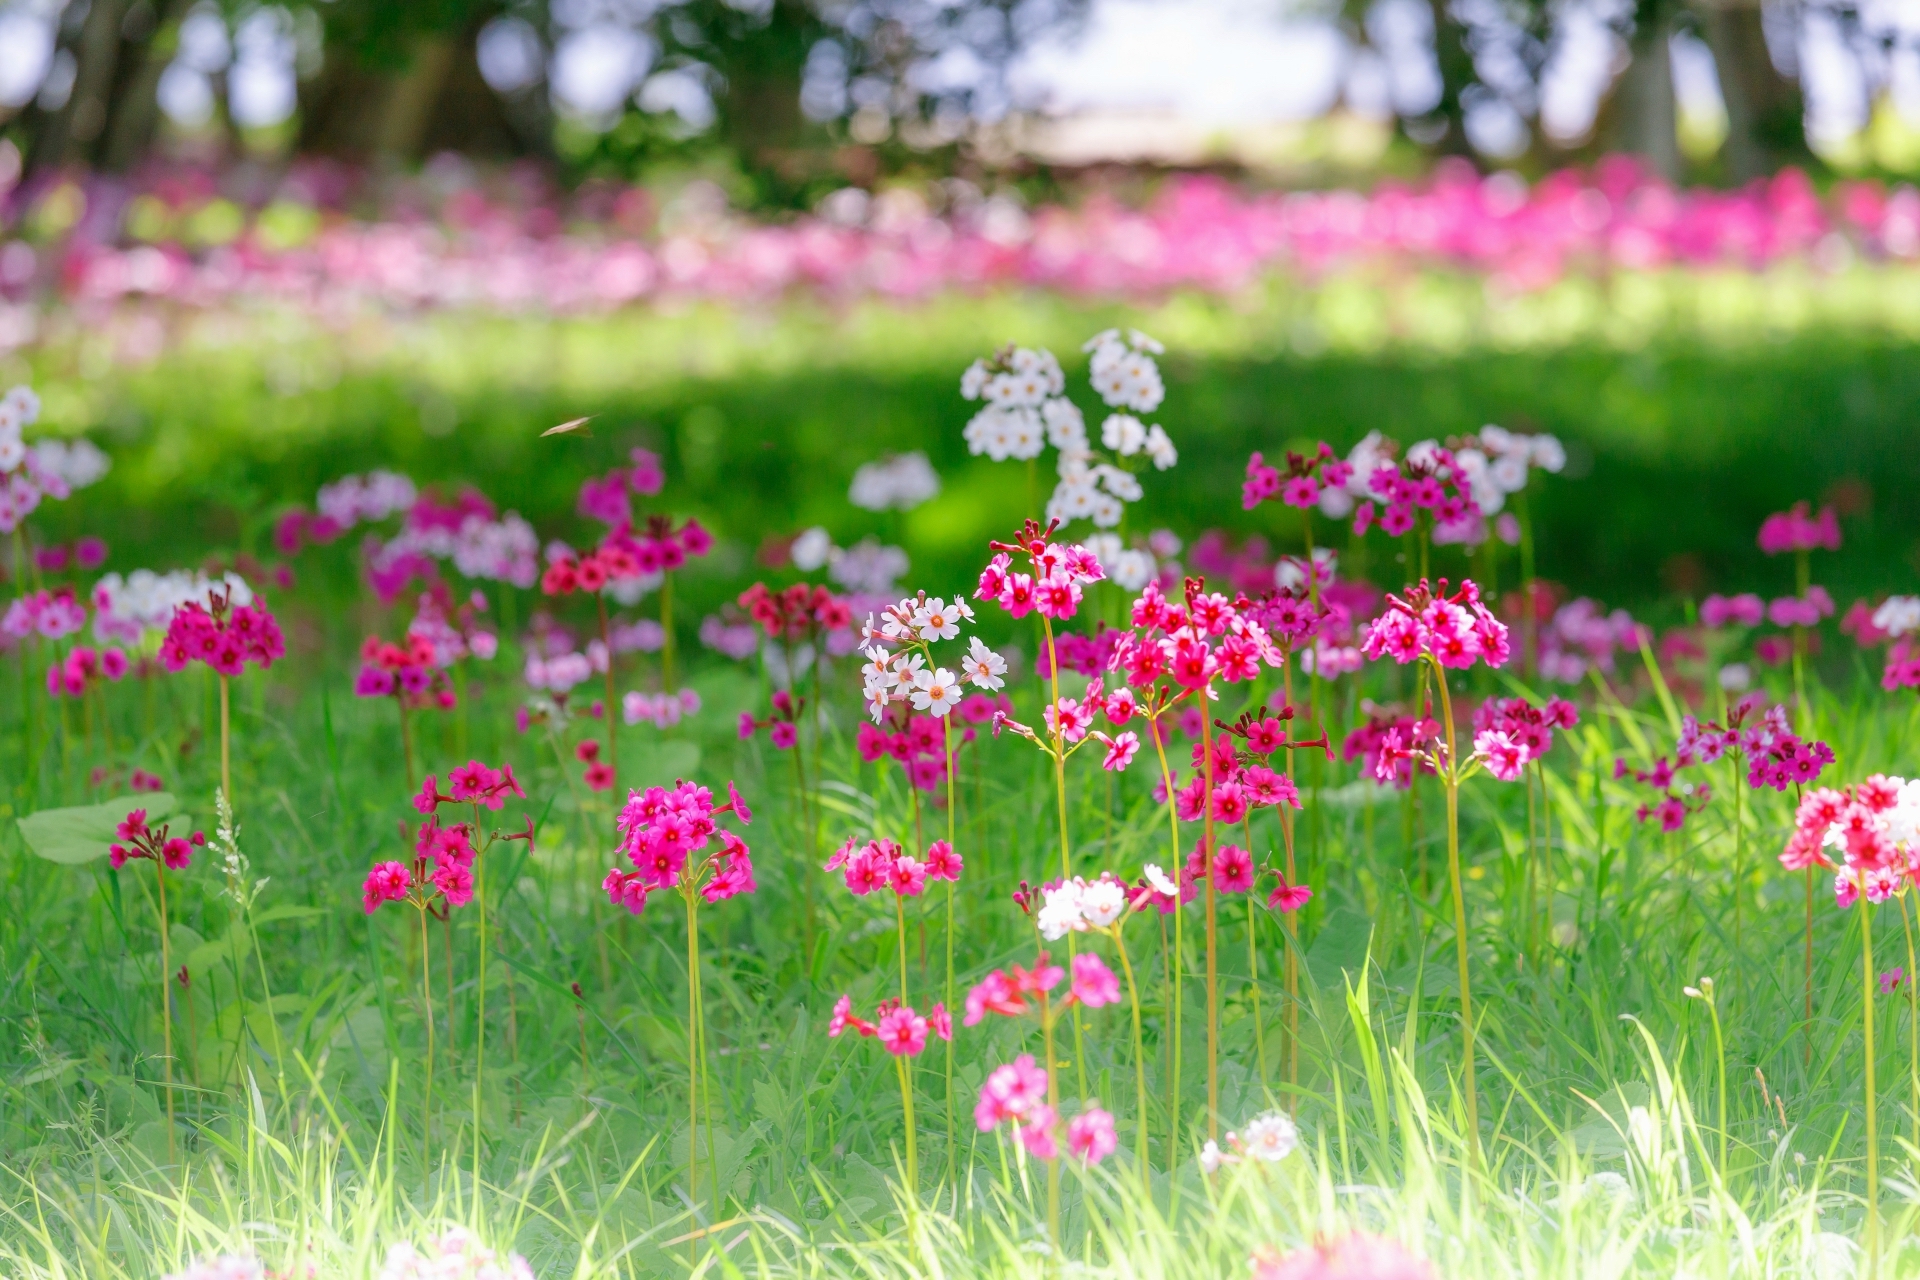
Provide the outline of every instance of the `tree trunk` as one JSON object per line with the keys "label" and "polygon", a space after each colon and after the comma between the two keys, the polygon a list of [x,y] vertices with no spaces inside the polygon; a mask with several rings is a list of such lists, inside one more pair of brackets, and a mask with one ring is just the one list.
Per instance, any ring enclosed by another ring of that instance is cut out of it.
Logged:
{"label": "tree trunk", "polygon": [[72,52],[76,59],[76,77],[66,104],[47,120],[45,129],[38,137],[28,166],[34,171],[61,168],[99,136],[107,121],[110,94],[120,43],[120,30],[127,8],[126,0],[93,0]]}
{"label": "tree trunk", "polygon": [[1729,130],[1725,153],[1730,175],[1741,183],[1766,175],[1787,158],[1805,150],[1801,118],[1803,109],[1799,89],[1776,69],[1766,43],[1759,0],[1694,0],[1693,7],[1702,33],[1713,54],[1727,112]]}
{"label": "tree trunk", "polygon": [[118,82],[111,114],[105,133],[105,144],[99,151],[102,166],[110,172],[123,172],[134,166],[145,154],[153,138],[158,120],[157,86],[168,60],[161,53],[161,34],[174,32],[190,7],[191,0],[166,0],[155,20],[152,30],[122,55],[123,74],[115,78]]}
{"label": "tree trunk", "polygon": [[1612,149],[1641,156],[1650,168],[1673,183],[1680,180],[1683,162],[1679,148],[1669,40],[1672,32],[1671,12],[1666,4],[1644,0],[1639,9],[1631,42],[1631,62],[1613,89]]}

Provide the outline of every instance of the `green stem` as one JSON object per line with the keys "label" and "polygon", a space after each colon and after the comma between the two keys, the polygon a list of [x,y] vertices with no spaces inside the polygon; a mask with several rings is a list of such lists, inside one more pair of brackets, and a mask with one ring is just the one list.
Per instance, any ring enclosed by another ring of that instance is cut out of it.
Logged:
{"label": "green stem", "polygon": [[1213,784],[1213,759],[1211,751],[1211,720],[1206,690],[1199,691],[1202,712],[1204,856],[1205,860],[1205,917],[1206,939],[1205,967],[1207,992],[1208,1122],[1209,1139],[1218,1139],[1218,1013],[1216,887],[1213,862],[1216,857],[1214,824],[1211,803]]}
{"label": "green stem", "polygon": [[175,1109],[171,1068],[173,1057],[169,982],[171,972],[169,926],[165,889],[165,863],[156,856],[155,863],[161,950],[161,980],[160,985],[163,1022],[163,1074],[167,1121],[167,1141],[169,1162],[175,1158]]}
{"label": "green stem", "polygon": [[1178,1168],[1181,1122],[1182,1009],[1183,905],[1181,894],[1182,862],[1173,781],[1168,765],[1160,722],[1157,715],[1149,720],[1162,774],[1170,832],[1171,875],[1174,886],[1174,941],[1172,951],[1172,974],[1170,982],[1171,1011],[1168,1170]]}
{"label": "green stem", "polygon": [[1480,1160],[1480,1149],[1474,1045],[1475,1031],[1471,1000],[1468,935],[1459,847],[1458,820],[1458,795],[1459,767],[1455,747],[1455,727],[1448,686],[1443,668],[1430,657],[1442,706],[1446,742],[1445,785],[1447,812],[1449,876],[1456,933],[1456,946],[1464,1044],[1463,1053],[1463,1078],[1470,1159],[1477,1168]]}
{"label": "green stem", "polygon": [[[957,1186],[957,1144],[955,1136],[955,1106],[952,1039],[948,1037],[944,1046],[946,1133],[948,1163],[947,1180],[950,1186]],[[946,914],[944,1006],[950,1016],[955,1006],[954,921],[955,882],[949,878],[946,889]],[[950,850],[955,846],[956,826],[954,764],[950,734],[951,713],[941,716],[943,758],[945,762],[948,816],[948,842]]]}
{"label": "green stem", "polygon": [[1143,1191],[1148,1188],[1149,1166],[1148,1162],[1149,1132],[1141,1010],[1133,972],[1123,936],[1124,917],[1111,928],[1127,985],[1131,1012],[1136,1089],[1136,1146],[1139,1175]]}
{"label": "green stem", "polygon": [[427,923],[427,911],[423,902],[418,908],[421,940],[423,1010],[426,1034],[426,1067],[423,1094],[423,1158],[426,1165],[431,1168],[431,1128],[432,1110],[431,1106],[434,1056],[434,1029],[431,1002],[430,957],[430,939]]}
{"label": "green stem", "polygon": [[1864,1057],[1863,1079],[1867,1185],[1866,1202],[1866,1229],[1867,1277],[1871,1280],[1877,1278],[1880,1252],[1880,1228],[1878,1210],[1879,1178],[1877,1136],[1877,1105],[1873,1001],[1875,980],[1871,934],[1871,907],[1863,878],[1858,888],[1862,934],[1862,969]]}

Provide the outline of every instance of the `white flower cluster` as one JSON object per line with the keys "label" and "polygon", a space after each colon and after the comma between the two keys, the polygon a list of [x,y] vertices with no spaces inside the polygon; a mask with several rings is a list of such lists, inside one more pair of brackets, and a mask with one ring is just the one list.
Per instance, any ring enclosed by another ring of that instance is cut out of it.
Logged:
{"label": "white flower cluster", "polygon": [[549,657],[530,652],[527,658],[523,674],[525,682],[530,688],[564,695],[596,674],[605,672],[607,663],[605,646],[597,639],[589,642],[587,653],[571,652]]}
{"label": "white flower cluster", "polygon": [[534,1273],[525,1258],[514,1252],[503,1259],[493,1249],[483,1246],[470,1232],[455,1226],[420,1250],[408,1243],[396,1244],[389,1249],[378,1280],[534,1280]]}
{"label": "white flower cluster", "polygon": [[1128,905],[1128,885],[1110,872],[1103,872],[1097,880],[1089,881],[1077,876],[1045,890],[1041,909],[1035,921],[1043,939],[1056,941],[1068,933],[1108,928],[1122,918]]}
{"label": "white flower cluster", "polygon": [[849,491],[849,499],[855,506],[874,511],[909,510],[937,496],[941,487],[939,478],[924,452],[916,451],[901,455],[893,455],[863,465],[855,472]]}
{"label": "white flower cluster", "polygon": [[963,598],[957,596],[951,604],[940,598],[922,595],[904,598],[868,619],[862,630],[863,696],[874,722],[879,723],[891,705],[908,702],[916,710],[945,718],[961,700],[964,683],[992,691],[1003,688],[1007,662],[975,636],[970,637],[968,652],[961,662],[959,675],[941,666],[928,667],[933,642],[958,639],[961,622],[973,622],[975,613]]}
{"label": "white flower cluster", "polygon": [[1008,347],[990,361],[976,360],[961,377],[963,397],[987,402],[962,433],[972,453],[997,461],[1033,459],[1050,443],[1058,452],[1058,482],[1045,513],[1064,522],[1085,518],[1102,528],[1118,526],[1126,503],[1139,500],[1143,491],[1137,478],[1119,460],[1141,458],[1160,471],[1177,465],[1178,453],[1162,426],[1145,424],[1134,414],[1151,412],[1164,399],[1164,385],[1154,357],[1164,349],[1143,333],[1114,329],[1098,334],[1082,348],[1092,354],[1092,385],[1113,412],[1102,422],[1101,441],[1114,460],[1103,459],[1091,444],[1084,415],[1064,394],[1064,376],[1050,351]]}
{"label": "white flower cluster", "polygon": [[1477,434],[1477,444],[1470,443],[1455,451],[1455,461],[1483,515],[1492,516],[1503,508],[1507,496],[1524,488],[1528,482],[1530,465],[1557,474],[1566,465],[1566,452],[1560,441],[1552,435],[1513,432],[1495,425],[1487,425]]}
{"label": "white flower cluster", "polygon": [[364,476],[350,475],[320,488],[316,497],[316,508],[320,515],[333,521],[344,532],[362,521],[377,521],[408,510],[417,499],[417,490],[410,478],[396,473],[376,470]]}
{"label": "white flower cluster", "polygon": [[1876,609],[1871,618],[1872,624],[1890,637],[1898,637],[1920,630],[1920,596],[1891,596]]}
{"label": "white flower cluster", "polygon": [[145,639],[159,640],[179,606],[195,601],[210,609],[215,591],[227,596],[234,607],[251,605],[254,596],[245,580],[231,570],[218,578],[180,569],[163,574],[140,568],[125,576],[113,571],[98,579],[92,591],[95,636],[103,642],[137,645]]}
{"label": "white flower cluster", "polygon": [[622,715],[627,724],[651,723],[664,730],[672,727],[685,717],[697,714],[703,705],[699,694],[691,688],[684,688],[676,692],[657,692],[628,691],[622,698]]}
{"label": "white flower cluster", "polygon": [[10,533],[47,498],[62,500],[70,496],[73,489],[93,484],[105,474],[109,465],[106,455],[88,441],[46,441],[30,447],[24,443],[23,430],[38,420],[41,402],[33,391],[24,385],[12,387],[0,401],[0,534]]}
{"label": "white flower cluster", "polygon": [[1297,1129],[1290,1117],[1278,1112],[1268,1112],[1250,1121],[1240,1133],[1228,1132],[1227,1137],[1228,1149],[1224,1151],[1211,1139],[1205,1142],[1199,1156],[1199,1163],[1204,1173],[1211,1175],[1225,1165],[1237,1164],[1249,1159],[1276,1164],[1292,1153],[1298,1145],[1299,1137]]}
{"label": "white flower cluster", "polygon": [[899,579],[908,572],[909,562],[906,552],[899,547],[882,544],[872,538],[866,538],[847,550],[834,549],[829,557],[829,577],[849,591],[875,595],[890,594]]}
{"label": "white flower cluster", "polygon": [[477,514],[468,516],[455,531],[438,526],[426,528],[407,527],[371,551],[368,560],[377,569],[383,569],[403,554],[416,553],[442,560],[451,560],[457,570],[469,579],[503,581],[524,589],[532,586],[539,577],[539,541],[531,525],[516,512],[509,512],[495,521]]}
{"label": "white flower cluster", "polygon": [[1156,532],[1153,538],[1143,541],[1136,538],[1131,546],[1119,534],[1108,532],[1095,533],[1087,537],[1083,544],[1099,561],[1108,578],[1128,594],[1136,594],[1159,576],[1160,562],[1156,555],[1156,542],[1165,547],[1170,539],[1172,549],[1164,554],[1177,554],[1180,546],[1178,537],[1165,530]]}
{"label": "white flower cluster", "polygon": [[86,488],[102,479],[111,467],[110,459],[98,446],[83,438],[69,441],[55,439],[45,440],[34,446],[32,450],[41,468],[60,479],[71,489]]}

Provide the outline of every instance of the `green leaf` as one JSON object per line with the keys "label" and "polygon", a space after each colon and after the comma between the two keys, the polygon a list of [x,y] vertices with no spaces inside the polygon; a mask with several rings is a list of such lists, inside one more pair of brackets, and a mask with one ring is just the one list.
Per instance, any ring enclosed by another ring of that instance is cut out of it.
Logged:
{"label": "green leaf", "polygon": [[65,865],[80,865],[107,855],[115,838],[115,829],[134,809],[145,809],[149,823],[157,823],[174,813],[175,798],[165,792],[116,798],[100,804],[40,811],[19,820],[18,825],[25,844],[39,857]]}
{"label": "green leaf", "polygon": [[1343,906],[1329,913],[1306,955],[1306,967],[1315,985],[1323,990],[1340,991],[1347,982],[1358,980],[1365,969],[1372,932],[1372,922],[1366,915]]}
{"label": "green leaf", "polygon": [[630,764],[623,762],[623,785],[643,788],[649,786],[671,787],[677,779],[692,779],[700,764],[701,750],[696,744],[681,740],[665,740],[645,743],[629,755]]}

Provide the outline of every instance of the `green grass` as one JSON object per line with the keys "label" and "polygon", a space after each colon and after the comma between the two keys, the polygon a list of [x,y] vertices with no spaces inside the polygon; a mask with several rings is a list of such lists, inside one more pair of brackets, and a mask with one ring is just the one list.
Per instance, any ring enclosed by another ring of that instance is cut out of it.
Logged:
{"label": "green grass", "polygon": [[[869,1009],[893,981],[889,905],[819,881],[820,946],[809,968],[801,938],[807,851],[788,757],[733,734],[738,711],[765,705],[758,669],[698,668],[706,712],[672,733],[622,728],[623,781],[736,778],[752,804],[760,892],[703,913],[715,1136],[724,1205],[686,1200],[685,932],[669,899],[630,919],[598,891],[610,859],[611,811],[582,795],[570,746],[598,726],[517,735],[518,656],[476,670],[466,716],[424,718],[422,767],[511,760],[540,840],[486,857],[491,916],[485,1063],[476,1052],[475,911],[431,936],[439,1024],[434,1143],[422,1142],[418,940],[401,908],[363,915],[358,884],[412,817],[392,707],[349,697],[352,648],[402,624],[360,596],[348,544],[302,558],[299,589],[274,598],[294,653],[234,695],[240,844],[268,883],[246,927],[209,855],[169,882],[173,953],[191,972],[177,1015],[173,1157],[160,1085],[159,950],[151,870],[59,866],[28,855],[10,817],[94,798],[93,766],[152,768],[209,829],[219,760],[211,690],[197,673],[110,688],[111,745],[38,693],[39,667],[0,679],[0,1269],[9,1276],[147,1280],[214,1252],[254,1251],[280,1273],[372,1274],[389,1246],[462,1221],[551,1275],[685,1275],[689,1234],[721,1220],[707,1275],[1046,1275],[1044,1174],[970,1120],[984,1071],[1037,1044],[1028,1027],[995,1021],[957,1034],[955,1146],[949,1149],[941,1053],[920,1060],[918,1212],[901,1192],[901,1111],[891,1063],[871,1044],[826,1038],[826,1014],[843,990]],[[1345,766],[1304,770],[1301,1074],[1285,1081],[1284,930],[1262,913],[1258,1035],[1240,911],[1223,917],[1222,1128],[1276,1105],[1297,1115],[1304,1145],[1283,1164],[1201,1179],[1191,1154],[1206,1125],[1197,913],[1188,921],[1182,1092],[1171,1097],[1164,948],[1143,922],[1129,938],[1144,1002],[1154,1177],[1133,1181],[1133,1061],[1124,1005],[1087,1014],[1086,1088],[1120,1118],[1120,1158],[1065,1180],[1065,1253],[1097,1275],[1239,1275],[1253,1252],[1362,1228],[1395,1236],[1449,1277],[1846,1276],[1863,1193],[1858,922],[1817,887],[1815,1017],[1801,1016],[1802,883],[1777,869],[1790,802],[1757,792],[1739,867],[1723,798],[1675,837],[1639,825],[1611,763],[1668,733],[1658,703],[1623,679],[1632,710],[1587,711],[1550,758],[1552,941],[1526,944],[1527,812],[1523,790],[1478,778],[1462,797],[1485,1167],[1466,1160],[1440,794],[1380,792]],[[201,335],[145,372],[98,367],[77,335],[34,356],[51,427],[97,426],[117,465],[104,485],[34,517],[48,537],[103,533],[121,570],[265,549],[272,515],[339,474],[380,464],[485,490],[560,534],[579,478],[644,439],[666,451],[674,508],[707,518],[724,545],[685,580],[685,620],[751,582],[758,540],[813,522],[906,542],[916,585],[951,593],[1025,506],[1018,473],[963,456],[957,370],[1003,335],[1070,348],[1117,312],[1005,297],[914,311],[716,313],[569,322],[360,322],[336,343],[272,315],[225,347]],[[1790,572],[1752,546],[1762,515],[1855,477],[1874,498],[1817,573],[1838,595],[1909,588],[1920,551],[1908,423],[1920,358],[1895,329],[1738,341],[1347,344],[1299,355],[1285,295],[1232,304],[1176,299],[1139,317],[1171,345],[1166,423],[1184,450],[1178,470],[1152,479],[1141,523],[1261,529],[1232,499],[1248,449],[1381,428],[1405,441],[1499,421],[1562,433],[1576,462],[1537,502],[1543,570],[1578,589],[1670,619],[1705,589],[1786,591]],[[1032,934],[1008,895],[1057,868],[1052,787],[1030,749],[1006,737],[968,747],[960,798],[959,982],[1031,956]],[[1915,704],[1885,695],[1842,639],[1829,634],[1815,711],[1842,778],[1915,770]],[[857,762],[853,686],[842,680],[817,753],[823,852],[850,834],[908,834],[914,814],[897,773]],[[1069,776],[1075,865],[1130,874],[1169,855],[1143,764],[1115,788],[1083,757]],[[1884,1215],[1894,1242],[1920,1222],[1911,1040],[1905,993],[1877,1000]],[[842,495],[853,467],[888,448],[930,452],[948,492],[898,523],[849,510]],[[909,927],[916,998],[938,998],[944,929],[936,894]],[[1366,698],[1406,696],[1387,671],[1334,696],[1336,738]],[[1909,967],[1893,906],[1875,921],[1880,968]],[[541,427],[594,411],[593,441],[538,442]],[[1705,1007],[1682,989],[1715,978],[1727,1082]],[[1920,1251],[1900,1243],[1882,1273],[1920,1276]],[[1164,1139],[1177,1112],[1187,1140],[1170,1169]],[[1252,833],[1263,858],[1280,839],[1267,814]]]}
{"label": "green grass", "polygon": [[[541,830],[536,853],[487,855],[494,952],[485,1071],[475,1056],[474,910],[456,915],[451,1022],[438,927],[431,938],[440,1029],[435,1142],[422,1145],[422,1027],[410,912],[363,916],[356,891],[368,864],[399,852],[394,823],[410,815],[390,706],[347,699],[339,645],[244,683],[236,700],[241,845],[270,883],[253,909],[272,1005],[211,857],[170,881],[174,950],[193,970],[179,1013],[177,1163],[169,1160],[159,1082],[158,954],[150,870],[58,866],[27,855],[7,823],[0,936],[4,1020],[0,1255],[17,1276],[154,1277],[199,1254],[254,1249],[276,1269],[311,1257],[325,1274],[367,1273],[390,1243],[456,1220],[528,1255],[541,1274],[682,1274],[688,1232],[716,1211],[685,1202],[684,932],[668,899],[635,920],[604,902],[610,816],[573,787],[546,741],[513,732],[511,665],[487,672],[465,727],[471,755],[514,762]],[[1301,854],[1317,896],[1305,916],[1300,1084],[1284,1084],[1283,930],[1262,912],[1258,941],[1268,1073],[1259,1075],[1240,910],[1223,912],[1223,1129],[1275,1104],[1297,1113],[1304,1147],[1284,1164],[1202,1180],[1190,1155],[1205,1122],[1198,914],[1188,921],[1183,1159],[1169,1173],[1164,962],[1150,923],[1133,926],[1146,1018],[1154,1180],[1132,1180],[1132,1069],[1123,1006],[1087,1013],[1087,1088],[1121,1117],[1121,1157],[1066,1184],[1066,1251],[1106,1275],[1232,1274],[1251,1252],[1359,1226],[1397,1236],[1452,1276],[1830,1275],[1861,1220],[1858,925],[1818,892],[1816,1018],[1799,1018],[1801,886],[1773,864],[1787,808],[1768,793],[1750,808],[1747,866],[1733,868],[1724,805],[1671,838],[1636,824],[1610,761],[1665,723],[1651,710],[1586,720],[1551,757],[1554,942],[1530,954],[1523,941],[1526,812],[1519,788],[1476,779],[1464,797],[1486,1169],[1464,1159],[1439,794],[1428,784],[1414,803],[1331,769],[1310,793]],[[651,728],[623,731],[628,779],[736,777],[758,811],[751,830],[762,890],[703,912],[715,1135],[731,1269],[763,1275],[1042,1274],[1043,1177],[969,1122],[983,1071],[1036,1044],[1029,1027],[998,1021],[957,1035],[958,1148],[948,1151],[939,1052],[920,1060],[921,1213],[909,1222],[899,1186],[900,1107],[890,1065],[871,1044],[827,1040],[824,1015],[841,990],[868,1006],[890,988],[894,939],[886,905],[822,882],[820,951],[807,972],[797,922],[805,857],[787,758],[731,735],[732,713],[760,697],[752,678],[707,670],[708,713],[664,742]],[[958,817],[968,867],[958,905],[961,984],[1030,954],[1032,936],[1007,893],[1055,865],[1051,789],[1028,748],[1005,738],[969,749]],[[110,690],[119,761],[157,768],[208,827],[215,778],[202,680],[191,674],[160,682],[150,723],[134,687]],[[1071,774],[1076,865],[1125,871],[1166,857],[1164,820],[1137,768],[1111,796],[1095,768]],[[914,817],[894,771],[858,764],[844,688],[818,755],[827,847],[856,832],[910,834]],[[1890,1240],[1915,1221],[1906,1000],[1880,1000],[1879,1063]],[[1848,779],[1911,758],[1911,707],[1857,683],[1820,695],[1821,724]],[[4,746],[16,810],[86,799],[85,770],[103,760],[80,729],[49,742],[47,704],[35,702],[42,743],[37,796],[24,795],[18,732]],[[916,1000],[931,1001],[942,978],[939,898],[931,895],[908,923]],[[1681,989],[1713,975],[1726,1036],[1725,1097],[1704,1008]],[[420,735],[425,764],[445,772],[459,723],[449,717]],[[1884,967],[1905,963],[1891,906],[1877,922]],[[295,635],[313,635],[315,608],[293,597],[281,607]],[[1920,1274],[1920,1251],[1906,1249],[1885,1274]],[[1262,856],[1278,841],[1266,814],[1253,831]]]}

